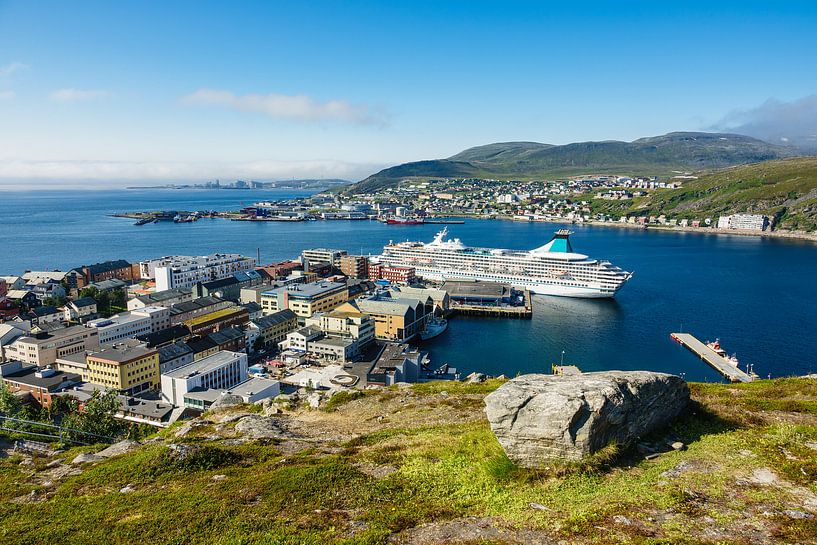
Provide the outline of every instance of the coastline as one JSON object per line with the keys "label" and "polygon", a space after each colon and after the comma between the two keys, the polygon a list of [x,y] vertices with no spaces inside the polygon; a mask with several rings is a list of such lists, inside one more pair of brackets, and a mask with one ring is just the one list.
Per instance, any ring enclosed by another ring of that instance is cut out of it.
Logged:
{"label": "coastline", "polygon": [[[728,235],[799,240],[817,243],[817,232],[807,232],[782,230],[776,231],[761,231],[730,229],[721,229],[710,227],[686,227],[662,225],[644,225],[615,222],[603,222],[589,221],[577,222],[564,219],[547,219],[532,221],[515,220],[512,216],[495,216],[495,219],[525,223],[549,223],[596,226],[629,229],[635,229],[670,232],[678,234],[685,233],[692,233],[710,235]],[[477,216],[465,216],[467,217],[478,218]]]}

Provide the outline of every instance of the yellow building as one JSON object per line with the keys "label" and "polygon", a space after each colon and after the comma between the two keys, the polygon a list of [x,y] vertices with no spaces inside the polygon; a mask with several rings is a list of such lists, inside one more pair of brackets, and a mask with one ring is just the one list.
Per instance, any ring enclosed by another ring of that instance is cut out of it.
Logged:
{"label": "yellow building", "polygon": [[271,290],[262,294],[261,303],[263,313],[267,315],[287,309],[291,310],[301,319],[308,318],[318,312],[326,312],[330,311],[346,302],[349,297],[347,285],[344,283],[325,281],[306,284],[296,284]]}
{"label": "yellow building", "polygon": [[158,388],[160,383],[159,355],[157,350],[133,343],[123,343],[98,351],[88,353],[86,357],[88,382],[114,389],[130,395],[152,388]]}
{"label": "yellow building", "polygon": [[396,299],[386,298],[356,299],[338,307],[338,311],[345,312],[357,311],[371,316],[374,320],[374,332],[377,339],[393,341],[404,341],[410,339],[424,330],[428,320],[433,314],[421,300],[410,298],[400,298]]}

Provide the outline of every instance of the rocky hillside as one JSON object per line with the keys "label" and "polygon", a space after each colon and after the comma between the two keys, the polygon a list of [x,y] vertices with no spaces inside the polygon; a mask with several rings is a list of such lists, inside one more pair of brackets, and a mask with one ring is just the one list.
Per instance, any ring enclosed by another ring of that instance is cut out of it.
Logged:
{"label": "rocky hillside", "polygon": [[666,174],[674,170],[699,170],[725,167],[787,157],[795,153],[792,149],[774,145],[743,135],[693,132],[676,132],[660,136],[639,139],[632,142],[611,141],[575,143],[557,146],[532,142],[511,142],[490,144],[469,149],[446,159],[412,162],[385,169],[348,188],[351,193],[369,192],[395,185],[403,179],[457,178],[479,177],[501,179],[542,179],[589,173],[609,173],[649,175]]}
{"label": "rocky hillside", "polygon": [[678,218],[703,218],[738,212],[762,213],[776,218],[778,228],[805,231],[817,231],[817,157],[800,157],[741,166],[703,174],[696,180],[686,181],[679,190],[658,190],[647,197],[628,201],[595,201],[595,210],[617,214],[625,213],[638,214],[665,214]]}
{"label": "rocky hillside", "polygon": [[53,543],[318,544],[558,543],[717,544],[815,543],[817,536],[817,379],[783,379],[742,385],[691,384],[695,407],[669,428],[644,439],[630,450],[609,448],[582,462],[557,463],[539,470],[522,469],[508,460],[491,431],[483,412],[483,397],[501,384],[497,380],[481,384],[436,383],[361,394],[341,394],[319,410],[289,403],[223,408],[167,430],[141,444],[124,442],[103,452],[92,446],[35,458],[9,452],[0,461],[0,539],[7,544]]}

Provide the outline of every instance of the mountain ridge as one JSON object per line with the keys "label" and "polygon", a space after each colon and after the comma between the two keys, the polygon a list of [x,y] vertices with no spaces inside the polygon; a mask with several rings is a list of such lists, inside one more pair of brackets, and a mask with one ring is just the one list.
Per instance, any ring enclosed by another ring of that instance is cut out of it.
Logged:
{"label": "mountain ridge", "polygon": [[585,173],[617,173],[635,175],[661,175],[677,170],[694,171],[720,168],[799,155],[796,151],[747,136],[729,133],[672,132],[664,135],[644,137],[628,142],[614,140],[579,142],[557,145],[526,141],[516,142],[500,142],[472,147],[447,158],[409,162],[384,169],[347,188],[350,193],[370,192],[395,186],[403,179],[458,178],[480,177],[502,179],[529,179],[568,176]]}

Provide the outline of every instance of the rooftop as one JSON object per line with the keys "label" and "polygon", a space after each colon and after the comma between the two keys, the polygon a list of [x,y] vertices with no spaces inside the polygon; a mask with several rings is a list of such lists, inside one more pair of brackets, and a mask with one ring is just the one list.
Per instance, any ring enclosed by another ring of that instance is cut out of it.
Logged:
{"label": "rooftop", "polygon": [[173,288],[175,289],[164,290],[137,297],[137,300],[145,304],[159,304],[166,301],[177,298],[189,295],[193,292],[188,288]]}
{"label": "rooftop", "polygon": [[263,329],[289,321],[293,320],[297,320],[297,316],[291,309],[286,309],[264,316],[253,321],[257,326]]}
{"label": "rooftop", "polygon": [[333,291],[346,288],[346,284],[337,282],[325,281],[303,284],[295,284],[288,286],[285,288],[290,298],[312,298]]}
{"label": "rooftop", "polygon": [[202,359],[164,374],[166,376],[173,378],[185,379],[195,375],[209,372],[229,364],[242,358],[243,354],[229,351],[220,351]]}
{"label": "rooftop", "polygon": [[3,375],[3,379],[13,382],[39,388],[44,388],[49,391],[59,390],[81,381],[80,375],[55,370],[48,368],[41,369],[36,366],[27,366],[16,372]]}
{"label": "rooftop", "polygon": [[117,344],[110,347],[93,351],[88,354],[88,359],[101,360],[117,363],[125,363],[157,353],[156,348],[149,348],[144,345],[133,342]]}
{"label": "rooftop", "polygon": [[206,297],[202,297],[191,301],[187,301],[174,304],[170,309],[171,315],[176,315],[201,309],[219,304],[225,302],[221,299],[213,296],[208,296]]}
{"label": "rooftop", "polygon": [[207,313],[190,319],[185,321],[188,325],[193,326],[208,322],[213,320],[217,320],[228,316],[240,313],[246,313],[246,309],[236,306],[222,309]]}

